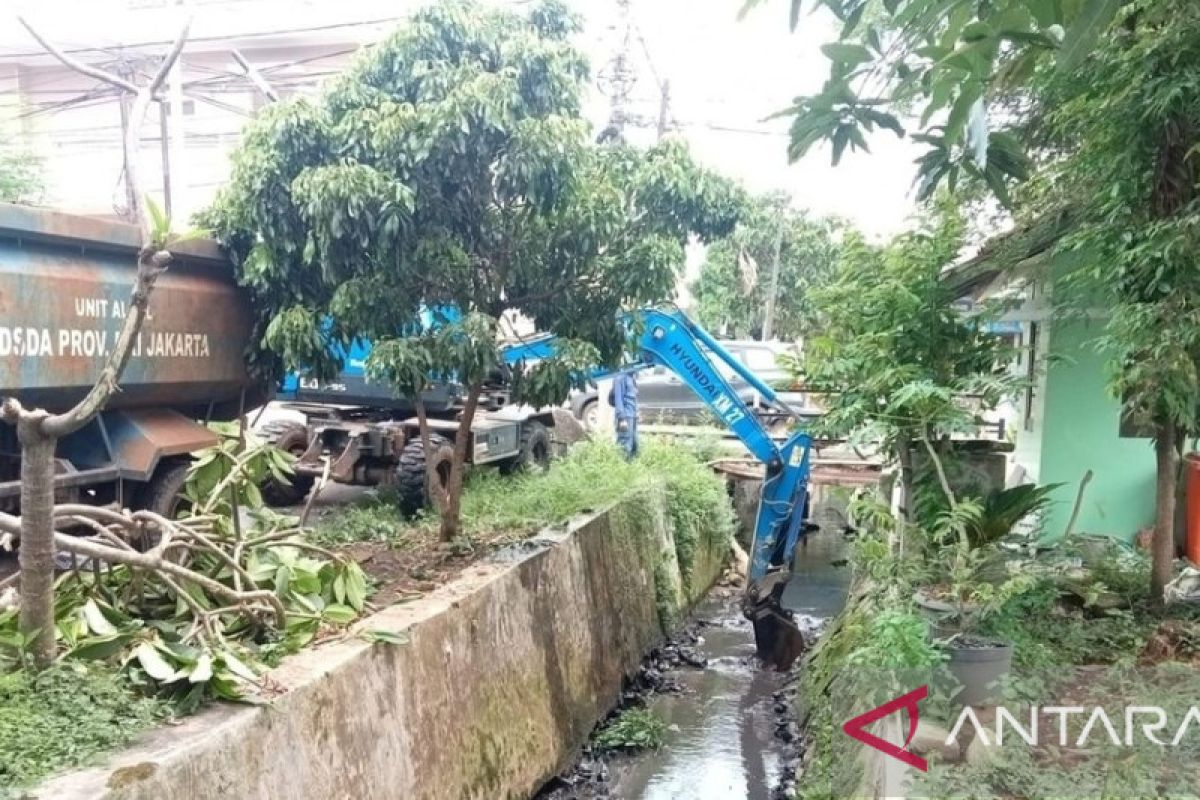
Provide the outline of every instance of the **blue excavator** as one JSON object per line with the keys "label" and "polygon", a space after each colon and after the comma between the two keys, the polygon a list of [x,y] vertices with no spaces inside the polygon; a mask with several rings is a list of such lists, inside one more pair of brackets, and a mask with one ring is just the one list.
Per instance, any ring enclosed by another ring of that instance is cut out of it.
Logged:
{"label": "blue excavator", "polygon": [[[772,438],[759,416],[750,409],[724,375],[734,372],[758,392],[764,403],[791,417],[800,418],[800,412],[786,404],[774,391],[681,310],[649,308],[631,314],[628,323],[636,338],[631,359],[614,370],[596,369],[589,377],[598,381],[617,373],[661,366],[679,376],[765,467],[750,555],[743,611],[753,624],[758,655],[767,663],[784,670],[802,653],[806,642],[791,613],[781,605],[797,544],[808,531],[808,489],[812,440],[805,431],[794,432],[780,444]],[[507,347],[504,360],[516,369],[554,354],[556,337],[544,335]]]}

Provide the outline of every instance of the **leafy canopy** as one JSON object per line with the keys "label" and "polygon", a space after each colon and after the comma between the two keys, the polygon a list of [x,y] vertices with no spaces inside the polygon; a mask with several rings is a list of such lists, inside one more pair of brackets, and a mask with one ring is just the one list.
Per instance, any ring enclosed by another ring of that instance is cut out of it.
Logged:
{"label": "leafy canopy", "polygon": [[[465,385],[478,384],[497,363],[498,320],[505,311],[516,311],[562,339],[561,354],[518,373],[515,397],[536,404],[561,401],[582,366],[617,359],[625,341],[617,310],[670,298],[690,234],[711,237],[731,230],[740,201],[734,185],[694,164],[681,142],[667,141],[647,151],[592,144],[579,102],[589,70],[568,40],[578,24],[559,2],[540,2],[523,15],[462,0],[449,0],[422,10],[381,44],[368,51],[315,101],[297,100],[270,106],[250,128],[234,160],[233,179],[208,215],[238,257],[242,281],[253,291],[261,316],[256,364],[270,374],[297,367],[328,378],[340,367],[338,346],[363,337],[376,344],[368,368],[407,394],[418,392],[434,373],[454,376]],[[433,330],[420,324],[422,310],[452,309]]]}
{"label": "leafy canopy", "polygon": [[41,162],[29,152],[15,145],[11,139],[7,142],[0,143],[0,202],[33,203],[40,201],[44,188],[41,172]]}
{"label": "leafy canopy", "polygon": [[824,333],[809,342],[805,379],[811,390],[832,392],[822,424],[830,432],[883,443],[890,454],[922,438],[936,441],[954,432],[974,428],[973,410],[958,398],[964,395],[976,396],[987,407],[1013,388],[1002,367],[1003,350],[999,338],[986,331],[987,314],[968,318],[954,307],[954,290],[938,279],[942,267],[953,259],[962,244],[963,222],[955,207],[942,204],[932,219],[917,230],[901,235],[884,247],[870,246],[856,237],[847,239],[835,282],[815,294]]}
{"label": "leafy canopy", "polygon": [[778,244],[779,274],[773,334],[782,340],[793,340],[814,332],[817,314],[812,301],[812,291],[831,279],[838,257],[843,224],[829,219],[815,219],[790,207],[786,197],[766,196],[752,199],[732,234],[708,247],[698,279],[692,287],[698,321],[713,330],[730,329],[730,333],[739,337],[758,336],[763,328],[766,303],[771,287],[771,273]]}
{"label": "leafy canopy", "polygon": [[1123,7],[1114,30],[1100,39],[1085,74],[1047,74],[1038,88],[1034,117],[1046,166],[1029,190],[1028,216],[1045,216],[1054,210],[1069,213],[1073,226],[1059,244],[1060,263],[1083,265],[1067,278],[1063,295],[1113,310],[1102,343],[1111,357],[1111,388],[1134,418],[1195,431],[1200,394],[1200,208],[1196,187],[1200,179],[1200,86],[1200,6],[1186,0],[1138,1]]}
{"label": "leafy canopy", "polygon": [[[798,97],[783,114],[793,118],[789,156],[797,160],[820,142],[830,142],[835,165],[848,149],[868,150],[866,135],[880,128],[928,146],[918,162],[919,199],[928,199],[943,183],[953,190],[961,178],[984,183],[1007,205],[1010,185],[1027,177],[1030,167],[1020,139],[1004,127],[1011,108],[994,109],[996,96],[1025,91],[1039,68],[1052,63],[1059,72],[1077,71],[1126,0],[881,0],[789,0],[791,27],[796,29],[805,10],[824,8],[842,24],[837,39],[821,48],[830,61],[830,76],[818,94]],[[744,12],[767,0],[746,0]]]}

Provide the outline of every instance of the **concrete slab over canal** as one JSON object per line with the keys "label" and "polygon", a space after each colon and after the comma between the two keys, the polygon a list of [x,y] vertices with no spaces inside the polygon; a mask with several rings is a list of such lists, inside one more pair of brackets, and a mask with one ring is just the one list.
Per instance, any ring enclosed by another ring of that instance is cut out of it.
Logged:
{"label": "concrete slab over canal", "polygon": [[531,552],[471,569],[463,578],[416,602],[384,609],[359,627],[401,632],[410,637],[407,646],[371,644],[356,637],[326,644],[289,659],[269,676],[285,693],[263,707],[218,705],[170,728],[159,729],[105,766],[59,777],[26,795],[47,800],[251,798],[405,798],[411,800],[446,798],[524,798],[568,764],[597,721],[615,704],[623,679],[664,635],[663,625],[712,584],[725,558],[715,537],[697,536],[691,564],[679,565],[662,488],[651,487],[560,532],[543,534]]}

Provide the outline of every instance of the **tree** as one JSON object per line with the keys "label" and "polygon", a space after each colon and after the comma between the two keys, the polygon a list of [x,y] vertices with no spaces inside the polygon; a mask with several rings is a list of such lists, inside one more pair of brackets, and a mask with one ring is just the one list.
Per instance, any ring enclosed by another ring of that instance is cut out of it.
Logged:
{"label": "tree", "polygon": [[[648,151],[592,144],[579,106],[587,65],[568,41],[578,24],[559,2],[540,2],[525,15],[452,0],[421,11],[380,45],[368,51],[315,102],[293,101],[272,106],[251,126],[234,160],[233,179],[206,217],[230,247],[261,314],[255,364],[270,375],[297,368],[325,378],[338,372],[340,347],[359,337],[374,342],[368,371],[415,401],[427,455],[434,445],[420,393],[432,380],[452,378],[465,389],[461,427],[470,427],[487,375],[500,363],[496,320],[513,309],[561,339],[559,355],[514,372],[513,399],[537,405],[559,402],[592,364],[616,362],[627,340],[618,311],[671,297],[689,235],[721,235],[732,229],[740,198],[731,183],[696,166],[681,143],[669,140]],[[442,538],[456,537],[467,437],[457,437],[446,492],[431,492],[442,516]],[[422,312],[434,316],[435,325],[422,324]]]}
{"label": "tree", "polygon": [[782,339],[796,340],[815,331],[815,312],[810,293],[831,278],[838,255],[842,224],[828,219],[813,219],[804,212],[789,208],[786,196],[758,197],[749,203],[733,233],[708,247],[699,277],[692,287],[699,322],[713,329],[730,329],[739,337],[761,336],[767,297],[771,286],[771,273],[778,249],[779,269],[773,334]]}
{"label": "tree", "polygon": [[830,433],[881,442],[885,453],[900,464],[909,520],[914,519],[917,479],[920,460],[936,468],[937,494],[951,495],[940,465],[951,433],[975,429],[974,411],[962,398],[974,396],[985,406],[993,406],[1015,386],[1005,369],[1001,340],[984,329],[989,313],[967,318],[953,306],[955,291],[940,280],[940,270],[958,253],[965,225],[955,206],[943,200],[929,222],[881,247],[870,246],[854,235],[845,242],[836,278],[830,285],[814,292],[814,302],[821,314],[823,334],[809,341],[803,377],[808,390],[828,393],[828,410],[820,425]]}
{"label": "tree", "polygon": [[[922,197],[944,180],[952,187],[961,175],[981,176],[1003,202],[1010,203],[1009,184],[1028,171],[1023,152],[1030,147],[1039,165],[1037,180],[1023,189],[1017,213],[1027,219],[1068,214],[1076,228],[1055,250],[1088,265],[1063,286],[1071,294],[1113,309],[1102,344],[1112,356],[1111,388],[1130,415],[1153,427],[1157,466],[1156,515],[1151,594],[1159,601],[1172,573],[1178,471],[1184,438],[1198,429],[1195,411],[1200,394],[1200,326],[1196,325],[1197,134],[1197,5],[1186,0],[1025,0],[949,5],[931,0],[886,0],[881,13],[866,14],[862,0],[818,0],[845,21],[839,41],[824,48],[832,63],[830,80],[818,96],[796,99],[791,154],[797,158],[822,139],[833,142],[836,161],[848,145],[864,145],[862,130],[881,125],[904,135],[894,113],[920,109],[919,139],[932,147],[920,161]],[[988,105],[999,108],[1006,132],[996,132]],[[804,3],[792,0],[793,21]]]}
{"label": "tree", "polygon": [[[868,150],[866,134],[881,128],[929,147],[919,161],[918,199],[928,199],[941,184],[953,190],[961,179],[984,183],[1007,205],[1011,185],[1026,178],[1030,169],[1021,139],[1006,128],[1038,70],[1051,63],[1063,74],[1077,70],[1128,0],[991,0],[987,2],[948,2],[944,0],[790,0],[790,23],[795,30],[805,10],[825,8],[842,24],[837,39],[821,48],[830,61],[830,75],[819,94],[798,97],[782,114],[793,118],[789,156],[795,161],[820,142],[830,142],[835,165],[847,150]],[[767,0],[745,0],[744,13]]]}
{"label": "tree", "polygon": [[39,161],[28,151],[9,144],[0,144],[0,202],[28,203],[37,202],[41,196],[43,188]]}
{"label": "tree", "polygon": [[1186,437],[1200,431],[1200,271],[1200,195],[1196,192],[1200,173],[1200,83],[1195,79],[1200,67],[1200,8],[1185,0],[1137,1],[1121,7],[1115,25],[1101,36],[1084,69],[1077,73],[1045,73],[1036,82],[1028,127],[1045,166],[1025,193],[1028,216],[1067,211],[1073,223],[1056,248],[1073,263],[1084,265],[1063,279],[1059,294],[1075,305],[1113,310],[1101,343],[1110,356],[1112,393],[1123,401],[1126,414],[1153,431],[1157,464],[1156,520],[1153,553],[1152,594],[1158,601],[1173,574],[1175,513],[1180,457]]}
{"label": "tree", "polygon": [[[100,412],[116,390],[147,313],[150,296],[159,275],[168,268],[172,258],[166,239],[167,222],[140,204],[136,209],[145,241],[138,255],[134,285],[126,317],[103,370],[89,393],[69,411],[53,415],[42,409],[26,409],[13,397],[6,398],[0,408],[2,419],[16,427],[21,448],[20,588],[20,631],[29,639],[31,653],[37,666],[46,667],[53,661],[55,642],[54,609],[54,556],[56,545],[54,525],[54,486],[56,445],[59,439],[83,427]],[[190,25],[186,23],[147,84],[140,86],[77,61],[44,40],[24,19],[20,22],[43,47],[66,66],[135,96],[123,144],[127,167],[127,179],[136,196],[141,197],[137,171],[138,129],[156,95],[182,50]]]}

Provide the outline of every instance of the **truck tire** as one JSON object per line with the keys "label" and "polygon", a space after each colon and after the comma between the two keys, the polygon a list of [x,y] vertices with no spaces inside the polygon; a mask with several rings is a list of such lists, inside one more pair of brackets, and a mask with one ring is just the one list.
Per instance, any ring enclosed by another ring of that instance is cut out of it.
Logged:
{"label": "truck tire", "polygon": [[169,519],[176,519],[181,511],[187,506],[188,502],[183,492],[191,465],[190,461],[171,460],[161,462],[156,469],[154,474],[143,490],[140,505],[146,510]]}
{"label": "truck tire", "polygon": [[[139,504],[141,508],[171,520],[178,519],[183,511],[190,507],[190,502],[184,494],[184,489],[192,464],[191,460],[170,459],[160,462],[151,479],[142,490]],[[159,537],[152,533],[146,533],[139,537],[131,539],[130,544],[140,552],[145,552],[158,544]],[[181,564],[187,560],[185,553],[178,553],[171,559]]]}
{"label": "truck tire", "polygon": [[594,433],[598,431],[600,426],[600,410],[598,400],[591,400],[582,407],[580,415],[580,420],[585,430],[590,433]]}
{"label": "truck tire", "polygon": [[[398,494],[398,502],[402,513],[410,517],[429,505],[429,493],[427,483],[427,474],[424,444],[420,436],[416,436],[409,441],[402,450],[396,469],[395,482]],[[453,445],[448,439],[435,435],[431,439],[432,456],[434,461],[435,473],[443,488],[448,481],[453,458]]]}
{"label": "truck tire", "polygon": [[523,471],[533,471],[545,469],[549,465],[553,446],[548,428],[543,424],[535,420],[528,420],[522,426],[519,447],[519,454],[501,465],[501,470],[506,474]]}
{"label": "truck tire", "polygon": [[[313,476],[292,474],[289,484],[268,476],[259,487],[264,500],[269,506],[284,507],[297,505],[305,499],[316,481]],[[279,421],[265,424],[260,430],[259,435],[269,443],[297,458],[307,450],[309,443],[308,429],[303,424],[287,421]]]}

